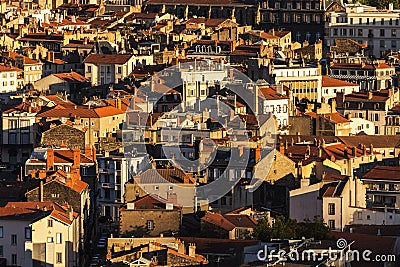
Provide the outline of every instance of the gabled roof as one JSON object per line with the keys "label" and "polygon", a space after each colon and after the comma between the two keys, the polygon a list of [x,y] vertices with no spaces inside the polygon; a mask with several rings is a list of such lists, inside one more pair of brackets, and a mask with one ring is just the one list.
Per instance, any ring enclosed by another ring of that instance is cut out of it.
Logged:
{"label": "gabled roof", "polygon": [[52,74],[54,75],[54,76],[67,82],[87,82],[91,81],[87,78],[83,76],[76,72],[72,71],[71,72],[61,73]]}
{"label": "gabled roof", "polygon": [[141,174],[140,173],[139,177],[135,178],[135,181],[140,183],[141,184],[147,184],[170,183],[186,183],[195,184],[196,182],[191,175],[186,174],[185,172],[180,169],[175,168],[172,168],[168,169],[151,169],[147,170]]}
{"label": "gabled roof", "polygon": [[84,63],[103,64],[124,64],[128,62],[135,55],[129,54],[90,54],[85,58]]}
{"label": "gabled roof", "polygon": [[[160,197],[160,196],[153,194],[149,194],[132,201],[128,203],[134,203],[134,210],[142,210],[165,209],[168,202],[166,199]],[[174,210],[177,210],[182,208],[178,205],[174,205]],[[125,206],[120,209],[124,210],[128,209]]]}
{"label": "gabled roof", "polygon": [[343,143],[347,145],[354,146],[358,146],[361,144],[365,145],[368,147],[372,144],[374,148],[395,148],[400,146],[400,135],[357,135],[355,136],[346,136],[336,137]]}
{"label": "gabled roof", "polygon": [[361,179],[374,180],[386,180],[400,182],[400,167],[386,166],[375,166],[375,167],[365,174]]}
{"label": "gabled roof", "polygon": [[[45,201],[43,202],[10,202],[5,206],[0,208],[0,220],[23,220],[32,222],[45,217],[50,216],[57,220],[61,221],[63,223],[68,225],[72,223],[72,222],[66,209],[60,205],[54,202],[50,201]],[[75,211],[73,217],[77,219],[78,215]]]}
{"label": "gabled roof", "polygon": [[208,223],[219,227],[227,231],[231,231],[237,227],[229,220],[223,217],[221,214],[217,213],[209,212],[207,211],[203,217],[202,216],[201,220]]}
{"label": "gabled roof", "polygon": [[352,86],[359,86],[359,85],[355,83],[351,83],[346,81],[341,80],[329,77],[330,76],[323,75],[322,78],[322,87],[335,87]]}
{"label": "gabled roof", "polygon": [[64,118],[75,118],[77,117],[82,118],[99,118],[117,115],[124,114],[123,111],[111,106],[100,107],[90,108],[85,106],[65,107],[61,107],[57,106],[47,111],[39,112],[36,117],[41,117]]}

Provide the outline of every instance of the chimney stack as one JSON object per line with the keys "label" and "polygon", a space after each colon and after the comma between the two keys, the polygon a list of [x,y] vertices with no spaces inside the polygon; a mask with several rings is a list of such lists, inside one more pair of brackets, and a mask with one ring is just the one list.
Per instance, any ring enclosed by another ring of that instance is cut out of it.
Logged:
{"label": "chimney stack", "polygon": [[368,154],[367,153],[366,145],[362,145],[363,154],[364,156]]}
{"label": "chimney stack", "polygon": [[54,166],[54,152],[53,148],[48,148],[46,154],[47,154],[46,157],[46,169],[48,170],[52,170]]}
{"label": "chimney stack", "polygon": [[368,98],[369,100],[372,99],[373,95],[373,92],[371,91],[366,92],[368,93]]}
{"label": "chimney stack", "polygon": [[193,242],[192,244],[189,244],[188,252],[188,256],[193,257],[195,257],[196,246]]}
{"label": "chimney stack", "polygon": [[40,181],[39,190],[39,201],[42,202],[44,201],[44,194],[43,181]]}
{"label": "chimney stack", "polygon": [[75,146],[73,149],[73,166],[80,166],[80,160],[81,162],[80,156],[81,156],[80,152],[80,148],[79,146]]}
{"label": "chimney stack", "polygon": [[355,158],[356,156],[357,148],[354,146],[352,148],[352,154]]}
{"label": "chimney stack", "polygon": [[373,155],[373,150],[374,148],[372,142],[370,145],[370,154]]}
{"label": "chimney stack", "polygon": [[255,161],[256,163],[260,161],[261,157],[261,148],[258,144],[257,147],[255,149]]}

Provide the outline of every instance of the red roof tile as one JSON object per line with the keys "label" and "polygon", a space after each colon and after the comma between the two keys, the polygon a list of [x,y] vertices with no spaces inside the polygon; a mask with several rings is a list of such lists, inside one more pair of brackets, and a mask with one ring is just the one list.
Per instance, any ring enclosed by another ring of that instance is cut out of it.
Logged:
{"label": "red roof tile", "polygon": [[90,54],[85,58],[84,63],[103,64],[124,64],[128,62],[134,55],[130,54]]}
{"label": "red roof tile", "polygon": [[334,87],[351,86],[359,86],[358,84],[352,83],[345,81],[329,77],[329,76],[324,75],[323,77],[322,75],[322,87]]}

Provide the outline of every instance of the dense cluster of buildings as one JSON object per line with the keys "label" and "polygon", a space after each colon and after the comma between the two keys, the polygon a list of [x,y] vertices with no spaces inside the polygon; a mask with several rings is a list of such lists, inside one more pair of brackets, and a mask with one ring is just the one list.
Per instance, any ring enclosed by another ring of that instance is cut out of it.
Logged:
{"label": "dense cluster of buildings", "polygon": [[[341,1],[197,0],[192,1],[174,0],[45,1],[41,0],[13,1],[0,1],[0,109],[1,115],[0,160],[0,266],[136,266],[264,266],[257,252],[265,247],[301,251],[308,247],[319,251],[332,247],[338,238],[348,239],[348,246],[339,249],[373,249],[374,255],[380,253],[398,255],[400,231],[400,103],[399,75],[400,63],[400,12],[392,3],[384,10],[358,3],[345,3]],[[258,240],[253,232],[265,222],[272,227],[280,216],[304,223],[319,217],[330,230],[331,240],[316,241],[310,236],[302,239]],[[355,262],[341,257],[333,261],[322,254],[311,262],[286,260],[285,266],[352,266]],[[284,266],[282,260],[274,258],[267,261],[275,266]],[[383,266],[395,266],[395,262],[388,257]]]}

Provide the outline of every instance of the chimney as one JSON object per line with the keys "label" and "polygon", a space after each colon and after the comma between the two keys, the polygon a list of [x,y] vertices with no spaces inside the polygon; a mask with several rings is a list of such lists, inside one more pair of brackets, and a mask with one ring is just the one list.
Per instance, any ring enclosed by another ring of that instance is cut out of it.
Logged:
{"label": "chimney", "polygon": [[48,170],[52,170],[54,166],[54,152],[53,148],[48,148],[46,154],[47,154],[46,159],[46,169]]}
{"label": "chimney", "polygon": [[261,158],[261,148],[258,144],[257,147],[255,149],[255,162],[259,162]]}
{"label": "chimney", "polygon": [[318,148],[318,157],[321,158],[322,158],[322,148],[320,145]]}
{"label": "chimney", "polygon": [[310,145],[307,145],[306,150],[306,155],[309,156],[311,155],[311,149]]}
{"label": "chimney", "polygon": [[170,203],[174,204],[175,206],[177,203],[177,195],[176,193],[168,192],[167,195],[167,202]]}
{"label": "chimney", "polygon": [[345,117],[347,120],[351,120],[351,114],[349,113],[345,115]]}
{"label": "chimney", "polygon": [[122,110],[122,101],[119,97],[119,99],[117,99],[117,107],[116,108],[120,110]]}
{"label": "chimney", "polygon": [[44,201],[44,194],[43,181],[40,181],[39,190],[39,201],[42,202]]}
{"label": "chimney", "polygon": [[366,145],[362,145],[363,154],[364,156],[368,154],[367,153]]}
{"label": "chimney", "polygon": [[368,99],[372,99],[373,95],[373,92],[371,91],[366,92],[368,93]]}
{"label": "chimney", "polygon": [[178,253],[182,254],[186,254],[186,251],[184,241],[180,241],[178,244]]}
{"label": "chimney", "polygon": [[72,23],[76,23],[76,18],[73,14],[73,16],[71,16],[71,21]]}
{"label": "chimney", "polygon": [[283,142],[280,142],[279,148],[279,152],[284,155],[285,153],[285,148]]}
{"label": "chimney", "polygon": [[373,150],[374,148],[372,142],[370,145],[370,154],[373,155]]}
{"label": "chimney", "polygon": [[81,162],[80,156],[81,156],[80,152],[80,148],[79,146],[75,146],[73,149],[73,166],[80,166],[80,160]]}
{"label": "chimney", "polygon": [[354,145],[352,148],[352,154],[355,158],[356,156],[356,154],[357,150],[355,149],[357,149]]}
{"label": "chimney", "polygon": [[344,147],[344,157],[347,158],[348,156],[348,154],[347,147]]}
{"label": "chimney", "polygon": [[47,60],[51,62],[54,62],[54,52],[52,51],[48,51],[47,54]]}
{"label": "chimney", "polygon": [[73,221],[74,218],[73,213],[74,215],[73,207],[71,206],[69,206],[68,210],[69,220],[72,221]]}
{"label": "chimney", "polygon": [[188,256],[193,257],[195,257],[196,247],[197,246],[193,243],[191,244],[189,244],[188,251]]}
{"label": "chimney", "polygon": [[95,146],[92,146],[92,159],[95,163],[97,161],[96,154],[97,152]]}
{"label": "chimney", "polygon": [[92,149],[90,145],[86,145],[85,148],[85,156],[88,158],[92,158]]}

